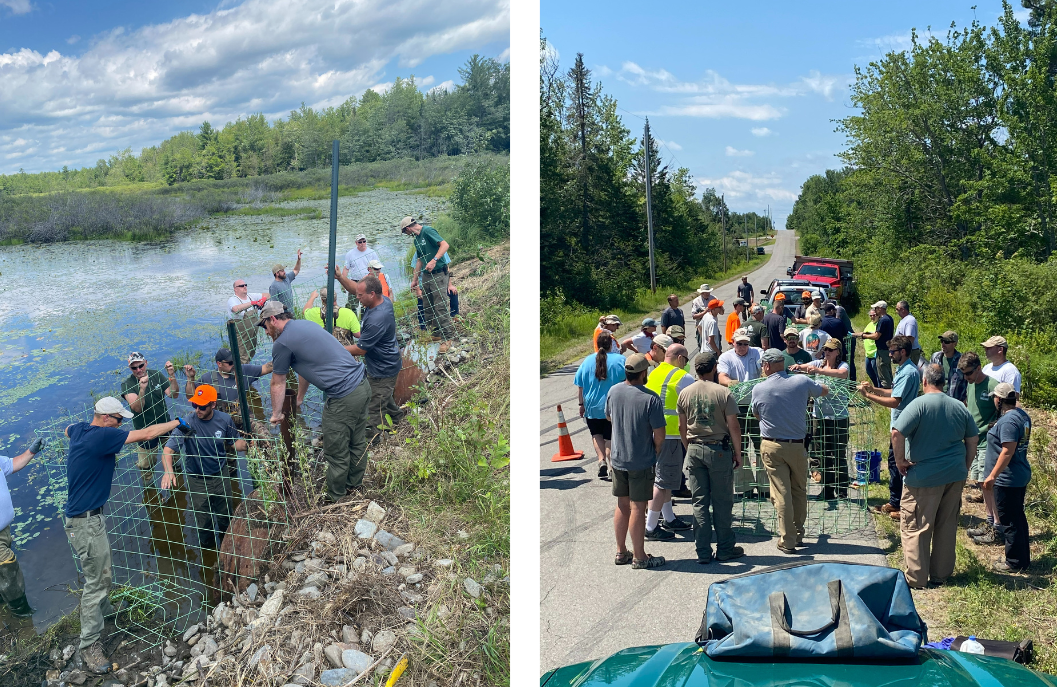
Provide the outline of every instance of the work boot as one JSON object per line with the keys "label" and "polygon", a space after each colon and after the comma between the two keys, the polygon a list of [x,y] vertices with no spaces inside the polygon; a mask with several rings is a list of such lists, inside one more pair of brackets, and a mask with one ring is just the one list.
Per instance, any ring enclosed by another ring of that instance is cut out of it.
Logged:
{"label": "work boot", "polygon": [[11,613],[17,617],[31,617],[35,611],[29,604],[27,597],[23,594],[22,596],[8,603]]}
{"label": "work boot", "polygon": [[81,654],[87,669],[96,674],[104,674],[110,671],[111,665],[108,659],[104,654],[101,641],[100,640],[81,650]]}
{"label": "work boot", "polygon": [[965,501],[972,503],[983,503],[984,499],[981,493],[965,492]]}
{"label": "work boot", "polygon": [[967,535],[971,537],[977,537],[985,535],[993,529],[993,527],[988,521],[983,521],[979,526],[966,530]]}
{"label": "work boot", "polygon": [[970,536],[970,539],[978,545],[991,545],[1004,544],[1004,542],[997,537],[995,530],[991,527],[985,534],[978,536]]}

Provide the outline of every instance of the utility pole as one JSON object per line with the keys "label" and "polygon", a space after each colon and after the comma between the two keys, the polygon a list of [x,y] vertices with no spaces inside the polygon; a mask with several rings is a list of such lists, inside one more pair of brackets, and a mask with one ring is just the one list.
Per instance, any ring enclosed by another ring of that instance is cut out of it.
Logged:
{"label": "utility pole", "polygon": [[646,207],[649,249],[650,283],[651,292],[656,294],[655,246],[655,241],[652,217],[651,197],[652,193],[652,176],[650,148],[650,133],[648,117],[645,122],[644,142],[645,164]]}
{"label": "utility pole", "polygon": [[754,237],[755,243],[754,248],[758,248],[758,233],[757,218],[758,217],[754,216]]}
{"label": "utility pole", "polygon": [[726,230],[726,216],[725,195],[721,195],[721,204],[720,208],[721,220],[722,242],[723,262],[723,271],[726,272],[727,268]]}
{"label": "utility pole", "polygon": [[749,260],[749,249],[747,229],[747,214],[743,216],[743,236],[745,237],[746,251],[746,262],[750,261]]}

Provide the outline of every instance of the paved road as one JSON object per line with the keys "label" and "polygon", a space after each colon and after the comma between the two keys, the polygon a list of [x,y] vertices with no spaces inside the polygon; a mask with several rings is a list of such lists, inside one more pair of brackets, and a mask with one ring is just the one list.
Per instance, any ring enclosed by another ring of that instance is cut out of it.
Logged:
{"label": "paved road", "polygon": [[[597,480],[594,454],[585,423],[577,417],[576,389],[571,382],[577,365],[566,366],[541,380],[540,435],[541,567],[541,670],[604,656],[630,646],[693,640],[701,621],[709,583],[729,576],[797,559],[779,553],[771,537],[737,535],[748,556],[732,562],[698,566],[691,535],[672,542],[647,542],[647,552],[666,556],[667,566],[646,572],[612,564],[615,548],[612,521],[614,506],[610,483]],[[821,534],[817,542],[808,537],[802,559],[838,559],[884,565],[885,560],[871,527],[840,537]],[[795,254],[795,235],[780,230],[772,259],[749,277],[757,291],[765,288],[773,278],[783,277]],[[585,452],[584,461],[552,463],[550,459],[557,449],[556,404],[563,404],[574,447]],[[729,303],[736,295],[736,281],[717,290],[718,297]],[[675,512],[687,518],[692,513],[688,501],[676,500]],[[693,335],[687,336],[692,353],[695,346]],[[685,308],[689,322],[689,303]]]}

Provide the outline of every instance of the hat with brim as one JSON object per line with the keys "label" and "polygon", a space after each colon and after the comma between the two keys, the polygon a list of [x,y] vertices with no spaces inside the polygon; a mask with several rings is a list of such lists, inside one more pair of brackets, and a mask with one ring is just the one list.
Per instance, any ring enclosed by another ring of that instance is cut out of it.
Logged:
{"label": "hat with brim", "polygon": [[284,271],[284,266],[281,264],[276,263],[272,267],[272,272],[273,276],[279,272],[280,271]]}
{"label": "hat with brim", "polygon": [[1016,397],[1016,392],[1013,386],[1007,382],[1000,382],[989,394],[990,396],[999,398],[1005,400],[1014,400]]}
{"label": "hat with brim", "polygon": [[888,305],[886,301],[880,300],[876,302],[870,307],[877,309],[886,309]]}
{"label": "hat with brim", "polygon": [[642,322],[642,327],[657,327],[658,325],[657,321],[652,318],[645,318]]}
{"label": "hat with brim", "polygon": [[216,352],[215,357],[215,362],[234,362],[233,354],[229,349],[225,348],[221,348]]}
{"label": "hat with brim", "polygon": [[1008,346],[1006,339],[1004,337],[995,335],[989,338],[980,344],[985,348],[995,347],[1000,346]]}
{"label": "hat with brim", "polygon": [[625,371],[635,374],[640,373],[648,369],[649,365],[648,361],[643,354],[636,353],[628,357],[625,362]]}
{"label": "hat with brim", "polygon": [[837,338],[831,337],[823,345],[823,349],[840,350],[842,349],[842,344]]}
{"label": "hat with brim", "polygon": [[263,327],[267,320],[274,316],[282,314],[285,310],[283,304],[277,300],[270,300],[265,303],[260,312],[257,324],[258,327]]}
{"label": "hat with brim", "polygon": [[747,331],[743,329],[738,329],[733,333],[732,339],[735,343],[740,342],[751,342],[751,337]]}
{"label": "hat with brim", "polygon": [[733,300],[732,304],[735,306],[741,305],[744,306],[748,303],[742,298],[738,297]]}
{"label": "hat with brim", "polygon": [[195,390],[190,402],[195,405],[203,406],[216,401],[218,397],[216,389],[212,386],[207,384],[203,384],[198,386]]}
{"label": "hat with brim", "polygon": [[724,305],[724,301],[717,299],[713,299],[708,302],[707,307],[709,310],[717,308],[722,308]]}
{"label": "hat with brim", "polygon": [[100,399],[96,403],[94,409],[95,414],[104,415],[113,415],[117,414],[127,419],[132,418],[133,414],[128,410],[124,406],[117,398],[108,396]]}
{"label": "hat with brim", "polygon": [[146,362],[145,357],[140,352],[134,351],[129,354],[128,359],[128,363],[131,367],[132,362]]}
{"label": "hat with brim", "polygon": [[712,289],[710,285],[706,283],[707,284],[701,284],[697,292],[697,293],[701,294],[706,293],[710,293]]}
{"label": "hat with brim", "polygon": [[685,337],[685,330],[682,326],[678,325],[674,325],[667,328],[666,333],[669,336],[674,339],[681,337]]}
{"label": "hat with brim", "polygon": [[959,340],[959,337],[957,333],[951,330],[949,330],[938,336],[941,343],[952,343],[957,344]]}
{"label": "hat with brim", "polygon": [[358,241],[362,240],[366,241],[367,237],[363,234],[362,233],[357,235],[355,240],[358,242]]}
{"label": "hat with brim", "polygon": [[794,336],[799,337],[799,332],[796,328],[792,327],[787,327],[783,333],[783,338],[787,337],[791,335]]}
{"label": "hat with brim", "polygon": [[399,231],[403,231],[409,226],[416,223],[416,220],[412,217],[406,216],[399,222],[398,227]]}
{"label": "hat with brim", "polygon": [[616,315],[612,314],[606,316],[603,320],[603,324],[608,325],[622,325],[620,318]]}
{"label": "hat with brim", "polygon": [[769,348],[761,356],[761,361],[765,363],[773,363],[784,362],[785,358],[785,354],[781,351],[775,348]]}
{"label": "hat with brim", "polygon": [[368,268],[376,269],[380,270],[383,269],[383,265],[380,261],[376,260],[371,260],[368,264]]}
{"label": "hat with brim", "polygon": [[674,338],[666,334],[655,335],[651,343],[660,347],[665,350],[670,346],[674,344]]}
{"label": "hat with brim", "polygon": [[694,366],[695,368],[700,365],[714,365],[717,360],[717,357],[714,351],[710,350],[705,350],[698,353],[694,358]]}

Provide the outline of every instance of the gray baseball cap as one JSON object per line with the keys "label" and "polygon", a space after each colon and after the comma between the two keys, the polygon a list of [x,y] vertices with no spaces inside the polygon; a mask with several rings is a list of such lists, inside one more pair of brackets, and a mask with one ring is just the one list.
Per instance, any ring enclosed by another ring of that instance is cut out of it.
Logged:
{"label": "gray baseball cap", "polygon": [[710,350],[705,350],[698,353],[694,358],[694,365],[695,369],[699,365],[715,364],[717,357],[714,351]]}
{"label": "gray baseball cap", "polygon": [[761,361],[768,363],[784,362],[785,358],[785,354],[781,350],[774,348],[769,348],[761,355]]}
{"label": "gray baseball cap", "polygon": [[260,312],[257,324],[258,327],[263,327],[266,320],[272,317],[284,313],[284,305],[277,299],[266,301]]}

